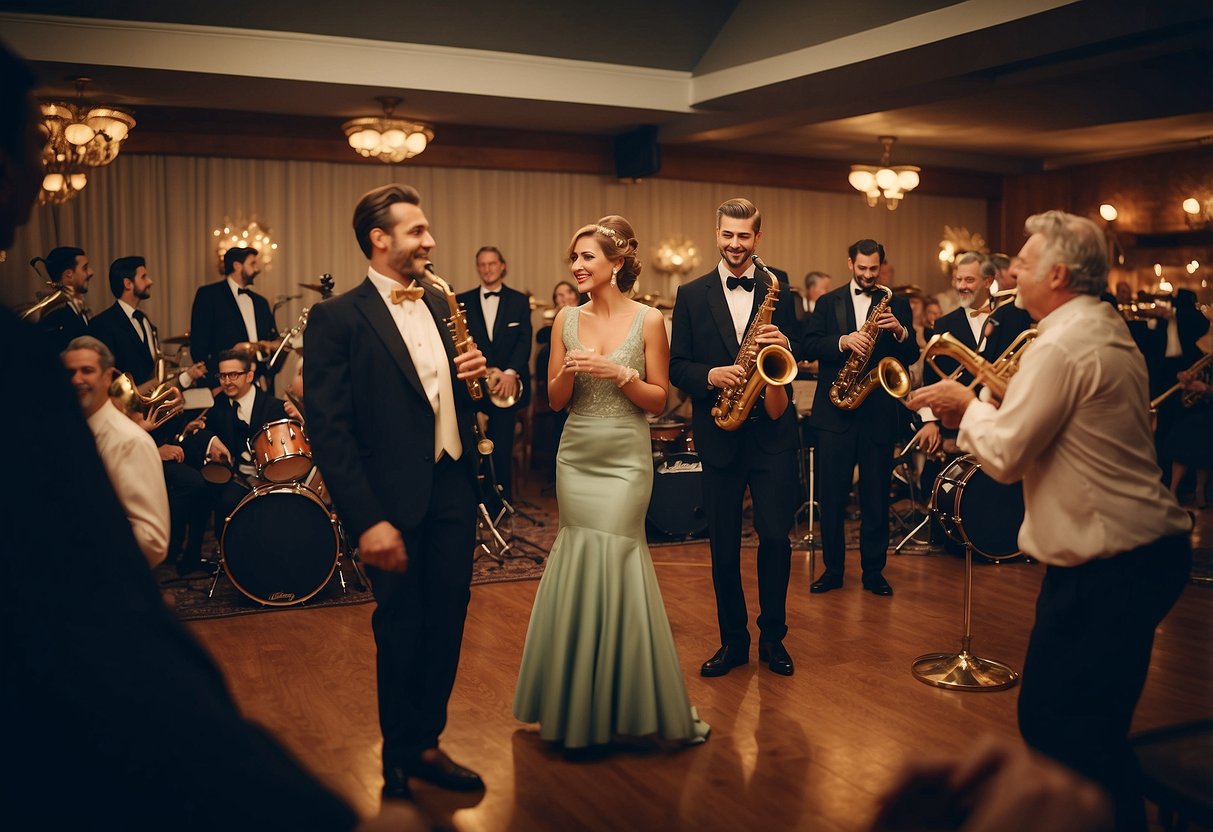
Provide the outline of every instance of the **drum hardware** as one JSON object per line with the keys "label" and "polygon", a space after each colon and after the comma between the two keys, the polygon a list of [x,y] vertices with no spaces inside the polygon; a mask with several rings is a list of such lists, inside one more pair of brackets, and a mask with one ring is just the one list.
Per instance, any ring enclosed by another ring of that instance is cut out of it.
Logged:
{"label": "drum hardware", "polygon": [[[916,535],[930,522],[931,516],[929,506],[924,508],[919,483],[919,473],[915,470],[913,452],[920,449],[918,440],[914,437],[894,458],[893,478],[903,483],[907,486],[911,508],[903,513],[897,511],[890,502],[890,517],[897,522],[899,531],[909,529],[905,537],[894,547],[893,554],[898,554],[910,541],[921,542],[916,540]],[[917,519],[917,524],[910,528],[910,523]]]}
{"label": "drum hardware", "polygon": [[[970,691],[990,691],[1007,689],[1017,684],[1020,674],[1004,663],[975,656],[970,651],[972,640],[972,580],[973,556],[979,542],[988,549],[1006,550],[1015,549],[1014,553],[981,552],[994,560],[1019,555],[1018,546],[999,539],[999,533],[1009,526],[1005,518],[1015,519],[1014,502],[1011,492],[999,493],[1003,489],[1014,489],[996,483],[980,470],[980,464],[968,454],[952,461],[938,476],[932,490],[931,513],[938,517],[948,535],[965,546],[965,571],[963,621],[964,629],[959,653],[932,653],[919,656],[912,664],[913,676],[926,684],[948,689]],[[978,497],[978,505],[994,509],[1004,517],[1002,529],[987,529],[989,516],[971,517],[966,524],[965,491]],[[1018,518],[1022,520],[1022,490],[1020,490]]]}
{"label": "drum hardware", "polygon": [[801,466],[800,475],[806,489],[806,499],[797,510],[795,519],[799,530],[800,516],[804,514],[805,533],[791,545],[793,550],[807,550],[809,571],[810,576],[815,573],[815,539],[814,535],[815,517],[820,517],[820,505],[815,496],[815,442],[806,439],[806,429],[811,430],[808,421],[809,414],[797,412],[799,443],[798,455]]}
{"label": "drum hardware", "polygon": [[[474,434],[477,438],[476,447],[479,457],[477,471],[478,507],[476,561],[485,556],[502,566],[507,559],[530,558],[537,564],[542,563],[546,556],[546,551],[536,543],[516,533],[514,526],[515,517],[522,516],[537,526],[543,523],[520,512],[506,499],[503,489],[497,481],[492,459],[494,443],[483,435],[478,422],[473,422]],[[540,554],[531,554],[521,551],[515,551],[514,544],[530,547]],[[490,512],[488,504],[490,498],[501,504],[495,515]],[[503,536],[501,530],[508,522],[508,535]]]}
{"label": "drum hardware", "polygon": [[166,337],[158,341],[163,345],[175,345],[184,346],[188,345],[190,341],[190,337],[188,332],[181,335]]}

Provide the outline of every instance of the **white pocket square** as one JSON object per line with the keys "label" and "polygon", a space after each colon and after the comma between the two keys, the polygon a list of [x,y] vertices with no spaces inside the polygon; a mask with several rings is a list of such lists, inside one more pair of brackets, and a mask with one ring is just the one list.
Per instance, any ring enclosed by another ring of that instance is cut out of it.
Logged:
{"label": "white pocket square", "polygon": [[508,322],[507,324],[507,328],[512,327],[516,327],[520,326],[520,322]]}

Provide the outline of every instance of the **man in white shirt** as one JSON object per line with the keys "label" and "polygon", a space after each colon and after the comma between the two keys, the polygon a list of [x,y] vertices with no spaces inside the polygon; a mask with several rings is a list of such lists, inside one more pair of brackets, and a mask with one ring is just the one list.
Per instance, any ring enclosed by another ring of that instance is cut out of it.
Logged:
{"label": "man in white shirt", "polygon": [[916,392],[910,406],[929,405],[945,425],[959,426],[959,447],[975,454],[987,474],[1003,483],[1024,480],[1025,518],[1018,537],[1024,552],[1047,565],[1025,663],[1019,705],[1019,730],[1030,745],[1100,783],[1116,801],[1117,828],[1145,828],[1135,759],[1126,738],[1148,668],[1154,631],[1185,587],[1190,566],[1189,520],[1160,482],[1149,423],[1147,376],[1143,360],[1115,308],[1098,300],[1107,278],[1106,244],[1101,230],[1092,221],[1055,210],[1027,219],[1027,240],[1015,265],[1019,303],[1038,320],[1039,337],[1025,353],[1000,405],[982,402],[956,381],[944,381]]}
{"label": "man in white shirt", "polygon": [[80,336],[70,342],[62,357],[96,443],[99,454],[129,521],[140,549],[153,568],[166,558],[169,536],[169,506],[160,458],[154,442],[148,434],[114,406],[108,395],[113,373],[113,354],[101,341],[90,336]]}

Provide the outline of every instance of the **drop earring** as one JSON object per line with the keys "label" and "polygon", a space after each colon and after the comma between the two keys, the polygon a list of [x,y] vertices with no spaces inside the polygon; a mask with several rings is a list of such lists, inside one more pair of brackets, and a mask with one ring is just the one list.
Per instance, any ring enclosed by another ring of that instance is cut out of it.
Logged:
{"label": "drop earring", "polygon": [[613,287],[617,287],[617,275],[619,270],[617,268],[612,270],[612,276],[609,284]]}

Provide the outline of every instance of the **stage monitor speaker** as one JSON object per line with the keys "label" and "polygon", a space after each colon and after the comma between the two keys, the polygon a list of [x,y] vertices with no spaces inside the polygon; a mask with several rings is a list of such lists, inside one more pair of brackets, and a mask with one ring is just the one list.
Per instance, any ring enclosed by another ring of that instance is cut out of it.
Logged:
{"label": "stage monitor speaker", "polygon": [[657,141],[657,126],[645,126],[615,137],[614,144],[616,174],[619,179],[640,179],[652,176],[659,172],[661,166],[660,147]]}

